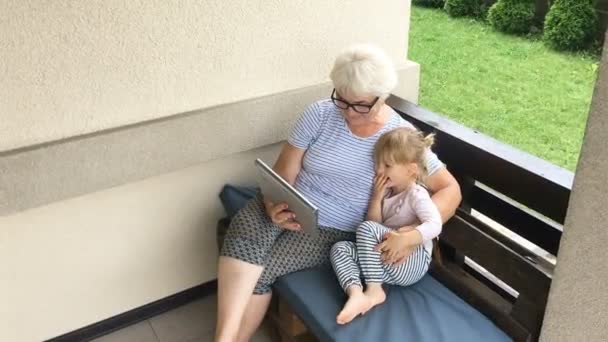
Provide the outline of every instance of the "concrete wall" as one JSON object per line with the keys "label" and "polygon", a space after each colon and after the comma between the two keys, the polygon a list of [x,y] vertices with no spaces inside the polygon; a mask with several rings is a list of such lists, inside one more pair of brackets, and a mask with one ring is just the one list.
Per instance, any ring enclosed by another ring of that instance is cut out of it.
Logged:
{"label": "concrete wall", "polygon": [[[107,130],[51,143],[0,153],[0,216],[7,214],[134,181],[195,165],[213,159],[283,140],[294,121],[306,106],[316,100],[327,97],[331,90],[329,82],[317,85],[274,94],[259,98],[203,109],[139,124]],[[409,99],[417,99],[417,87],[408,87],[407,84],[418,84],[419,66],[410,61],[399,73]]]}
{"label": "concrete wall", "polygon": [[240,184],[254,184],[253,160],[258,157],[273,163],[278,146],[272,145],[267,147],[233,155],[160,176],[33,209],[0,218],[0,341],[39,341],[62,334],[146,304],[216,278],[216,247],[214,225],[223,213],[217,195],[225,181]]}
{"label": "concrete wall", "polygon": [[0,209],[0,341],[40,341],[93,323],[216,278],[215,222],[223,213],[216,195],[225,182],[253,184],[252,160],[261,155],[271,163],[294,120],[308,103],[329,95],[328,74],[337,51],[354,42],[372,42],[386,49],[400,69],[401,83],[396,94],[417,101],[419,66],[406,60],[410,1],[388,0],[379,5],[364,0],[291,2],[285,1],[137,1],[75,2],[63,0],[49,2],[0,0]]}
{"label": "concrete wall", "polygon": [[318,84],[328,79],[329,64],[336,52],[352,42],[373,42],[385,48],[392,57],[401,64],[406,61],[409,20],[409,1],[385,0],[381,5],[367,1],[249,1],[241,0],[181,1],[145,0],[121,1],[38,1],[30,0],[14,1],[2,0],[0,4],[0,53],[2,86],[0,90],[0,151],[4,151],[213,106]]}
{"label": "concrete wall", "polygon": [[608,140],[608,40],[605,40],[602,60],[587,124],[585,136],[580,158],[577,168],[559,252],[541,337],[541,341],[605,341],[608,335],[608,296],[605,290],[608,283],[608,267],[606,267],[606,249],[608,245],[608,174],[608,150],[605,145]]}

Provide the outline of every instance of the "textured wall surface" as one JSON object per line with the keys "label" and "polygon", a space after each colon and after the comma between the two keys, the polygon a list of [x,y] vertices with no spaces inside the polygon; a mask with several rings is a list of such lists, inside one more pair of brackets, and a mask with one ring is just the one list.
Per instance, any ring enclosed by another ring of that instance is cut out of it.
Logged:
{"label": "textured wall surface", "polygon": [[255,172],[253,161],[257,156],[272,164],[278,152],[278,144],[229,156],[175,172],[26,211],[0,219],[0,342],[28,342],[41,341],[80,328],[165,297],[216,278],[217,253],[215,228],[218,219],[224,214],[217,196],[224,183],[255,184]]}
{"label": "textured wall surface", "polygon": [[0,151],[4,151],[171,115],[317,84],[325,82],[335,54],[346,45],[355,42],[372,42],[386,49],[396,62],[406,61],[409,20],[409,1],[387,0],[380,4],[364,0],[344,1],[215,0],[195,1],[134,0],[130,1],[69,1],[2,0],[0,4],[0,144]]}
{"label": "textured wall surface", "polygon": [[327,95],[331,88],[326,85],[261,98],[254,101],[245,101],[211,108],[140,125],[66,141],[0,157],[0,187],[4,194],[0,200],[0,216],[29,208],[170,172],[223,156],[278,142],[285,139],[295,119],[308,104]]}
{"label": "textured wall surface", "polygon": [[[0,216],[41,205],[181,169],[216,158],[285,140],[291,127],[304,108],[314,101],[329,97],[331,90],[330,82],[319,85],[195,111],[149,122],[97,133],[11,152],[0,153]],[[419,65],[409,61],[406,67],[398,71],[402,84],[395,93],[415,102],[418,94]]]}
{"label": "textured wall surface", "polygon": [[541,341],[606,341],[608,336],[608,295],[605,288],[608,283],[608,268],[606,264],[606,251],[608,243],[608,151],[606,143],[608,139],[608,39],[606,39],[598,79],[593,98],[580,158],[577,168],[571,197],[558,257],[555,275],[551,289],[541,337]]}

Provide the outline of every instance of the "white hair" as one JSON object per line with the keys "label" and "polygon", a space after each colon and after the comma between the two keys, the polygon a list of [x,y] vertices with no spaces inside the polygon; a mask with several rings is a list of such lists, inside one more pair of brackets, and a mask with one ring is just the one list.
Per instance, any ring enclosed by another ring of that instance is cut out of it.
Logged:
{"label": "white hair", "polygon": [[339,54],[336,59],[332,70],[330,76],[335,88],[340,95],[367,96],[377,96],[381,98],[386,98],[396,86],[398,81],[397,74],[391,60],[382,49],[371,45],[361,44],[351,46]]}

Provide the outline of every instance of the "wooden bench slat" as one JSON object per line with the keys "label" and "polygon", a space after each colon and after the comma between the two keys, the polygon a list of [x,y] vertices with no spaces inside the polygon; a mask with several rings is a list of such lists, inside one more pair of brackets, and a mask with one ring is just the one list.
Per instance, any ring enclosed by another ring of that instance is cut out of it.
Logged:
{"label": "wooden bench slat", "polygon": [[491,319],[499,328],[505,332],[516,341],[531,341],[531,335],[523,325],[510,315],[513,305],[470,275],[457,265],[447,261],[440,265],[434,264],[430,271],[431,275],[443,283],[458,295],[458,296],[481,312],[487,317]]}
{"label": "wooden bench slat", "polygon": [[478,186],[474,186],[467,199],[471,207],[504,226],[510,230],[554,255],[557,255],[562,234],[562,227],[553,225],[525,211],[513,204]]}
{"label": "wooden bench slat", "polygon": [[[469,274],[508,301],[514,303],[517,298],[518,294],[515,290],[492,274],[488,272],[479,265],[474,261],[470,259],[466,259],[464,267],[463,265],[462,268],[465,272]],[[503,286],[509,286],[508,289]]]}
{"label": "wooden bench slat", "polygon": [[544,316],[545,306],[538,306],[531,300],[525,296],[521,295],[517,300],[515,304],[511,313],[511,316],[523,323],[527,330],[531,332],[533,336],[537,338],[540,334],[541,329]]}
{"label": "wooden bench slat", "polygon": [[539,267],[492,237],[469,223],[457,214],[446,224],[441,236],[441,240],[460,251],[520,293],[534,299],[537,304],[544,307],[546,302],[551,281],[551,277]]}
{"label": "wooden bench slat", "polygon": [[553,267],[549,267],[548,262],[544,260],[533,251],[530,250],[526,247],[499,231],[489,226],[464,210],[460,209],[457,209],[458,216],[468,223],[485,233],[520,256],[521,256],[534,264],[547,275],[552,276],[553,274]]}

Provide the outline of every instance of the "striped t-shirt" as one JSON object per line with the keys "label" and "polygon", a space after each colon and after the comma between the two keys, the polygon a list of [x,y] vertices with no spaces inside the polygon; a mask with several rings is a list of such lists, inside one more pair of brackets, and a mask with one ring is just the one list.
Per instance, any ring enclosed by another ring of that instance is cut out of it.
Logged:
{"label": "striped t-shirt", "polygon": [[[321,100],[308,107],[297,121],[287,141],[295,147],[307,150],[303,158],[302,167],[294,186],[308,199],[319,208],[319,225],[346,231],[355,231],[357,227],[365,218],[372,189],[374,175],[373,148],[379,137],[384,133],[398,127],[414,127],[393,111],[387,123],[375,134],[366,138],[360,138],[352,133],[340,111],[330,100]],[[444,166],[430,149],[426,155],[427,167],[430,175]]]}

